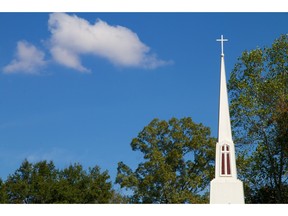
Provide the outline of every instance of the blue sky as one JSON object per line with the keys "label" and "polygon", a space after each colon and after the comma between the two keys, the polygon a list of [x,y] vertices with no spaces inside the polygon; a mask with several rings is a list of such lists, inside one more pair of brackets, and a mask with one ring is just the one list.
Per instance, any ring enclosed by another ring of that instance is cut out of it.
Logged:
{"label": "blue sky", "polygon": [[53,160],[57,167],[65,167],[77,161],[86,167],[98,165],[104,170],[108,170],[113,181],[116,175],[117,163],[121,161],[134,168],[141,160],[141,154],[131,151],[130,142],[153,118],[167,120],[173,117],[191,117],[196,122],[210,127],[214,137],[217,133],[219,80],[220,70],[220,43],[215,41],[222,34],[229,40],[224,47],[227,78],[242,51],[270,45],[281,34],[287,34],[288,13],[69,13],[63,14],[41,13],[0,13],[0,25],[1,31],[0,50],[0,177],[4,179],[18,168],[25,157],[34,163],[40,160]]}

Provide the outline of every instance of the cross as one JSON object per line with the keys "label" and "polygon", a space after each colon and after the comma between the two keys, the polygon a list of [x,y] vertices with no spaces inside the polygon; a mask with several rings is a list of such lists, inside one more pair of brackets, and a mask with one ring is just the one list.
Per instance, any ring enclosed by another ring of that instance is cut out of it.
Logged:
{"label": "cross", "polygon": [[217,39],[215,40],[221,42],[221,55],[224,56],[224,45],[223,47],[224,42],[228,41],[228,39],[224,39],[223,36],[224,35],[221,35],[221,39]]}

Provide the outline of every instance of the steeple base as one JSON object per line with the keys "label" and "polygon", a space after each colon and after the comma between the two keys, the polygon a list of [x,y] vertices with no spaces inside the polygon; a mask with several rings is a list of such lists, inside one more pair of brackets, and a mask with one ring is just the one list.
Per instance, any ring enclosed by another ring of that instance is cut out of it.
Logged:
{"label": "steeple base", "polygon": [[217,178],[213,179],[210,183],[210,204],[245,204],[244,199],[244,194],[243,185],[242,181],[239,180],[234,178],[228,177],[220,177],[222,178]]}

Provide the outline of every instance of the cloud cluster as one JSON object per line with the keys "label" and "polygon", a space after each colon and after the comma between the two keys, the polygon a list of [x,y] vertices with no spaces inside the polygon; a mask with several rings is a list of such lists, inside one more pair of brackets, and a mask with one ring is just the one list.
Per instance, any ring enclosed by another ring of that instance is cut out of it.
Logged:
{"label": "cloud cluster", "polygon": [[[88,21],[75,15],[70,15],[63,13],[53,13],[49,15],[48,26],[51,35],[48,41],[48,48],[53,60],[59,64],[78,71],[81,72],[89,72],[90,70],[83,65],[80,58],[84,55],[91,55],[96,57],[100,57],[107,60],[116,66],[127,67],[136,67],[153,69],[170,63],[157,58],[156,54],[153,54],[148,46],[141,42],[136,33],[125,27],[119,26],[112,26],[103,21],[98,19],[94,24],[89,23]],[[26,42],[20,41],[17,46],[17,54],[15,59],[3,69],[5,73],[19,72],[20,71],[28,73],[35,73],[35,71],[46,64],[44,60],[44,53],[40,51],[34,46]]]}
{"label": "cloud cluster", "polygon": [[59,63],[80,71],[88,71],[80,62],[80,55],[86,54],[90,54],[102,57],[109,60],[111,62],[116,65],[127,67],[140,67],[155,68],[164,64],[167,62],[157,59],[154,55],[149,54],[150,48],[141,42],[136,33],[132,32],[130,29],[120,26],[111,26],[101,20],[97,20],[95,24],[91,24],[87,21],[74,15],[73,17],[63,13],[54,13],[50,15],[48,23],[51,34],[51,53],[54,59]]}
{"label": "cloud cluster", "polygon": [[38,50],[35,46],[25,41],[19,41],[17,44],[17,48],[15,56],[15,59],[11,61],[11,63],[4,67],[3,70],[4,73],[14,73],[18,72],[25,71],[25,73],[34,74],[36,74],[38,69],[46,65],[46,61],[44,59],[45,55],[43,51]]}

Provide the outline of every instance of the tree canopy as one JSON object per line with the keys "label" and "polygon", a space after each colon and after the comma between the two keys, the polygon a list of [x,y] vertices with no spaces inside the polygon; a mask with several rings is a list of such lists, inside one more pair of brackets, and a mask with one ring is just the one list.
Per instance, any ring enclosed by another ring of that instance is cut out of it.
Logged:
{"label": "tree canopy", "polygon": [[168,121],[154,119],[132,140],[131,145],[133,151],[140,151],[143,155],[143,160],[134,171],[121,161],[118,165],[118,172],[116,182],[123,188],[131,190],[134,194],[130,197],[132,203],[198,203],[207,202],[207,197],[205,191],[210,181],[214,176],[215,139],[210,136],[210,129],[200,124],[194,123],[191,118],[185,118],[179,119],[173,118]]}
{"label": "tree canopy", "polygon": [[[240,174],[246,185],[246,198],[248,202],[283,203],[288,202],[287,184],[288,174],[288,35],[282,35],[275,40],[271,47],[258,48],[250,51],[244,51],[235,66],[229,81],[229,91],[231,102],[231,108],[232,126],[234,133],[235,144],[236,142],[242,151],[239,155],[238,167]],[[262,197],[271,194],[271,199]]]}
{"label": "tree canopy", "polygon": [[82,165],[76,163],[62,170],[56,169],[53,162],[41,161],[33,164],[26,160],[24,160],[19,169],[16,170],[14,174],[8,176],[6,182],[0,181],[0,199],[2,203],[110,203],[116,193],[112,189],[112,183],[109,181],[110,177],[107,171],[101,172],[98,166],[91,168],[87,171],[83,169]]}

